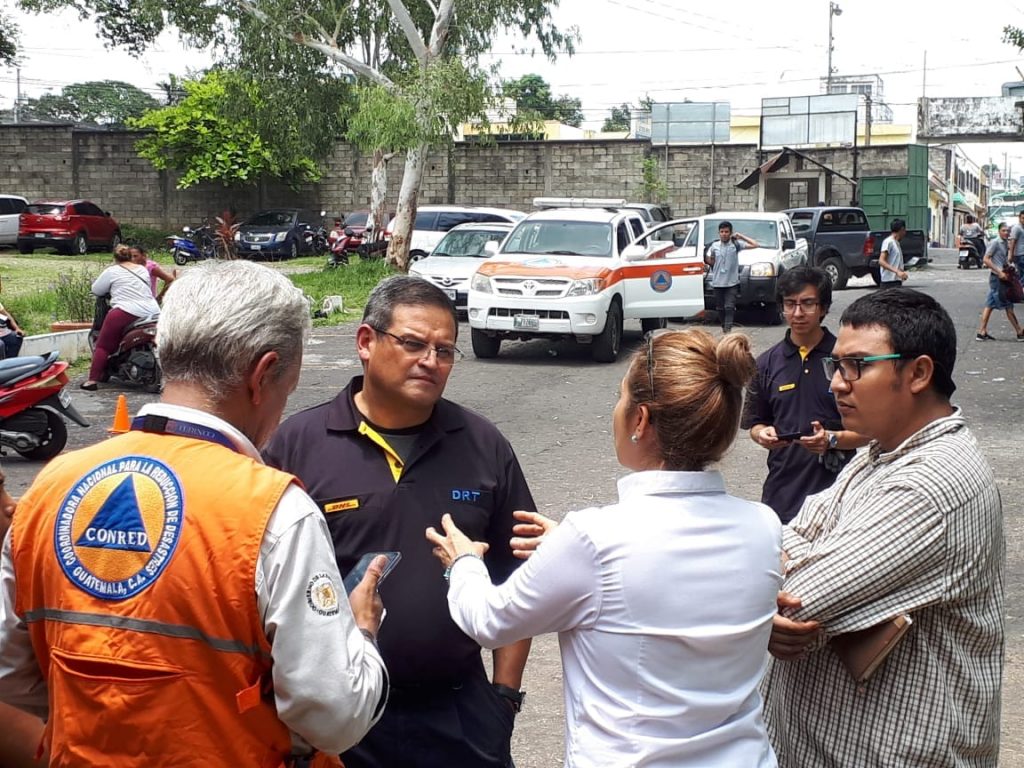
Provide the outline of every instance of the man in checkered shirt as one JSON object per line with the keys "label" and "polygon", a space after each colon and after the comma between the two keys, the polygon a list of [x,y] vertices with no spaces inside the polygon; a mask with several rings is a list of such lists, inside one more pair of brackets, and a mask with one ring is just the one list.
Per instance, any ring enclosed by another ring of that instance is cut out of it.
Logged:
{"label": "man in checkered shirt", "polygon": [[[999,741],[1001,679],[1004,656],[1003,593],[1005,558],[1001,504],[993,475],[959,410],[950,404],[957,337],[949,315],[931,296],[897,287],[858,298],[843,314],[837,344],[825,365],[845,427],[874,439],[842,472],[832,487],[807,499],[797,517],[784,529],[785,581],[769,649],[772,655],[762,686],[769,734],[783,768],[906,766],[997,766]],[[859,686],[827,643],[831,637],[876,626],[906,612],[912,616],[912,626],[875,674]]]}

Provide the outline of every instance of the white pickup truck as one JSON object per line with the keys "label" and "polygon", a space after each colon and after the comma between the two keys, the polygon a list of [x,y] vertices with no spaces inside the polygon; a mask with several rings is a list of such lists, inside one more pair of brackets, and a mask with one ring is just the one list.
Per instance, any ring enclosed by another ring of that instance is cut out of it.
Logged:
{"label": "white pickup truck", "polygon": [[[665,326],[666,318],[694,316],[704,309],[703,285],[704,269],[702,254],[678,247],[669,225],[659,224],[657,233],[645,232],[642,219],[621,200],[547,199],[534,201],[535,207],[557,206],[534,212],[518,223],[496,252],[473,276],[468,297],[468,313],[474,354],[480,358],[495,358],[504,339],[569,338],[590,346],[595,361],[614,362],[619,354],[624,319],[640,319],[644,331]],[[675,234],[684,238],[689,228]]]}

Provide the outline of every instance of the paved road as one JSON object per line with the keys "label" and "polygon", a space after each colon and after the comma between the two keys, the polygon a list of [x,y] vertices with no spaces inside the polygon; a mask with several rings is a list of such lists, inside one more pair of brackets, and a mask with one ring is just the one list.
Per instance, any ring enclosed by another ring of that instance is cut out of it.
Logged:
{"label": "paved road", "polygon": [[[560,518],[569,510],[614,500],[616,479],[622,475],[611,444],[610,416],[627,358],[614,365],[592,364],[586,351],[569,343],[534,342],[506,344],[498,360],[478,361],[470,353],[453,374],[448,391],[450,397],[488,416],[505,432],[517,450],[541,511]],[[956,398],[994,467],[1004,503],[1008,549],[1006,690],[1004,696],[1002,765],[1024,768],[1024,525],[1020,519],[1024,486],[1020,472],[1021,391],[1024,386],[1024,345],[1013,341],[1004,318],[994,320],[989,330],[999,341],[982,343],[974,341],[978,313],[986,287],[983,273],[956,271],[954,252],[939,252],[938,263],[926,271],[913,273],[909,284],[935,295],[953,315],[959,335]],[[536,640],[524,683],[530,694],[519,722],[513,751],[519,768],[538,768],[560,764],[562,752],[561,674],[555,637],[547,636]],[[328,398],[358,370],[351,326],[317,330],[307,354],[301,384],[289,405],[289,413]],[[742,435],[722,465],[731,493],[759,499],[765,459],[763,451]],[[103,438],[112,416],[116,392],[84,393],[74,390],[75,403],[95,424],[87,430],[71,426],[71,446],[80,446]],[[13,457],[3,463],[13,492],[22,492],[39,466]],[[830,325],[835,328],[843,308],[872,288],[868,280],[858,280],[836,296]],[[751,335],[759,351],[781,338],[782,329],[751,326],[742,329]],[[639,327],[627,325],[626,352],[636,349],[640,340]],[[128,393],[130,410],[134,411],[152,396]],[[468,348],[468,328],[462,327],[463,346]]]}

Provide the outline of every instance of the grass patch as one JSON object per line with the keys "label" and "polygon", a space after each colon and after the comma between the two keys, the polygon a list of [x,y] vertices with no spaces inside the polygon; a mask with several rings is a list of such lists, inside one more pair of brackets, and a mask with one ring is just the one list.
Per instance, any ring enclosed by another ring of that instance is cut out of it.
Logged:
{"label": "grass patch", "polygon": [[329,295],[340,295],[344,297],[345,312],[335,314],[328,318],[315,320],[315,325],[332,325],[349,320],[352,313],[361,312],[370,292],[384,277],[393,274],[394,270],[382,260],[373,259],[364,261],[354,257],[348,266],[289,275],[290,279],[302,290],[313,299],[314,309],[318,308],[323,298]]}

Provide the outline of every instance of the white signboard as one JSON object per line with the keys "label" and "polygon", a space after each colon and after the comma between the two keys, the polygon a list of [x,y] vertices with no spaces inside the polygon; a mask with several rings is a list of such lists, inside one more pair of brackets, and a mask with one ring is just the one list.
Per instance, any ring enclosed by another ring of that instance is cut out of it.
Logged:
{"label": "white signboard", "polygon": [[799,97],[762,98],[760,147],[775,147],[838,144],[854,144],[856,136],[859,95],[855,94],[831,94]]}
{"label": "white signboard", "polygon": [[652,144],[657,145],[696,143],[694,144],[725,143],[730,140],[730,127],[731,111],[729,102],[678,102],[674,103],[651,103],[651,128],[650,137]]}

